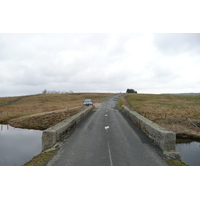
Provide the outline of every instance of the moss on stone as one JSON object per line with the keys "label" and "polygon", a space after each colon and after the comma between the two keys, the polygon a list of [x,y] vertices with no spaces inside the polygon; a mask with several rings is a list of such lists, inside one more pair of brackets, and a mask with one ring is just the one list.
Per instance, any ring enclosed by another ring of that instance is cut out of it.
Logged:
{"label": "moss on stone", "polygon": [[182,161],[175,160],[171,159],[166,159],[168,160],[164,160],[171,166],[189,166],[187,164]]}

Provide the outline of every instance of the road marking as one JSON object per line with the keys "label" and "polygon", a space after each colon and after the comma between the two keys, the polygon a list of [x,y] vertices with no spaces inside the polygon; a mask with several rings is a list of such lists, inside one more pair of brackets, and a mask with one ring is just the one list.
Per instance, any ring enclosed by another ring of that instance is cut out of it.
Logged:
{"label": "road marking", "polygon": [[[112,158],[111,153],[109,142],[108,143],[108,151],[109,155],[110,165],[113,166]],[[109,126],[106,126],[105,128],[106,132],[108,132]]]}
{"label": "road marking", "polygon": [[104,116],[107,117],[109,115],[107,114]]}
{"label": "road marking", "polygon": [[109,128],[109,126],[106,126],[105,129],[108,130]]}
{"label": "road marking", "polygon": [[108,149],[109,155],[110,165],[113,166],[112,158],[110,148],[109,141],[108,143]]}

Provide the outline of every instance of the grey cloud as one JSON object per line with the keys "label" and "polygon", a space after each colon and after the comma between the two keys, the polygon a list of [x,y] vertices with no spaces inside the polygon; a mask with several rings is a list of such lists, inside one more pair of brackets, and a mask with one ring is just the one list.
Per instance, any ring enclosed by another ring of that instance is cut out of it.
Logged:
{"label": "grey cloud", "polygon": [[163,34],[165,33],[161,33],[157,34],[154,34],[154,44],[157,48],[160,51],[165,54],[170,55],[176,55],[181,53],[188,52],[192,53],[199,54],[200,48],[200,34],[198,33],[169,33]]}
{"label": "grey cloud", "polygon": [[[1,85],[0,92],[0,96],[23,94],[32,94],[42,92],[45,88],[47,90],[84,92],[91,91],[125,91],[128,87],[132,87],[140,92],[153,88],[159,92],[168,85],[168,88],[181,87],[180,82],[188,78],[187,73],[187,67],[193,68],[195,75],[200,61],[196,53],[199,51],[199,34],[153,34],[154,39],[152,44],[152,35],[144,34],[85,34],[77,33],[75,34],[0,34],[0,67],[1,71],[0,76]],[[192,80],[188,81],[188,88],[198,83],[193,72],[191,72]],[[184,52],[188,52],[185,60]]]}
{"label": "grey cloud", "polygon": [[164,65],[163,64],[161,61],[157,60],[153,61],[155,62],[152,61],[147,63],[146,65],[146,69],[147,69],[149,74],[151,78],[151,79],[156,80],[162,81],[165,80],[171,81],[170,80],[175,78],[178,77],[179,77],[179,73],[170,66]]}

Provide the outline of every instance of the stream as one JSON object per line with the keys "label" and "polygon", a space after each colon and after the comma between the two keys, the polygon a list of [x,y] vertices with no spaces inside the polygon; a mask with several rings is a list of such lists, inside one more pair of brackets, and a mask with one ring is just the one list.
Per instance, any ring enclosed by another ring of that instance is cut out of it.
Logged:
{"label": "stream", "polygon": [[176,150],[178,152],[181,154],[181,160],[187,164],[187,165],[192,166],[200,166],[200,142],[196,141],[189,140],[185,139],[177,139]]}
{"label": "stream", "polygon": [[[12,127],[8,125],[4,125],[0,124],[0,166],[20,166],[31,160],[33,157],[41,153],[42,149],[42,131],[36,130],[32,130],[16,128]],[[192,166],[200,166],[200,142],[183,139],[177,139],[176,150],[178,152],[180,152],[182,161],[184,161],[187,165]]]}
{"label": "stream", "polygon": [[12,127],[8,125],[4,125],[0,124],[0,166],[21,166],[32,159],[35,156],[41,153],[42,149],[42,131],[36,130],[21,129]]}

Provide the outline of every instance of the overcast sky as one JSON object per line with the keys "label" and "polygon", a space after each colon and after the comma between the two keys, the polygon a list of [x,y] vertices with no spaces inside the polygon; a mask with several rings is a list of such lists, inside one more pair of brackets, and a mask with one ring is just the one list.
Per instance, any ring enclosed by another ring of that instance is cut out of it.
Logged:
{"label": "overcast sky", "polygon": [[22,95],[40,93],[45,89],[52,91],[95,92],[125,92],[127,88],[132,88],[138,91],[138,93],[165,93],[200,92],[200,58],[199,54],[200,50],[200,34],[185,34],[181,33],[171,34],[116,34],[96,33],[52,34],[48,33],[44,34],[36,34],[24,33],[26,34],[12,33],[8,34],[0,33],[0,79],[1,83],[0,90],[0,96],[5,96]]}
{"label": "overcast sky", "polygon": [[100,1],[82,0],[66,1],[61,0],[51,1],[43,0],[27,1],[21,0],[17,1],[9,0],[2,2],[0,10],[0,96],[10,96],[40,93],[44,90],[66,92],[70,91],[77,92],[125,92],[127,88],[134,89],[141,93],[173,93],[200,92],[200,66],[200,36],[198,26],[199,20],[199,3],[195,0],[186,1],[176,0],[161,1],[157,0],[151,0],[131,1],[127,0],[119,1],[104,0],[97,4]]}

